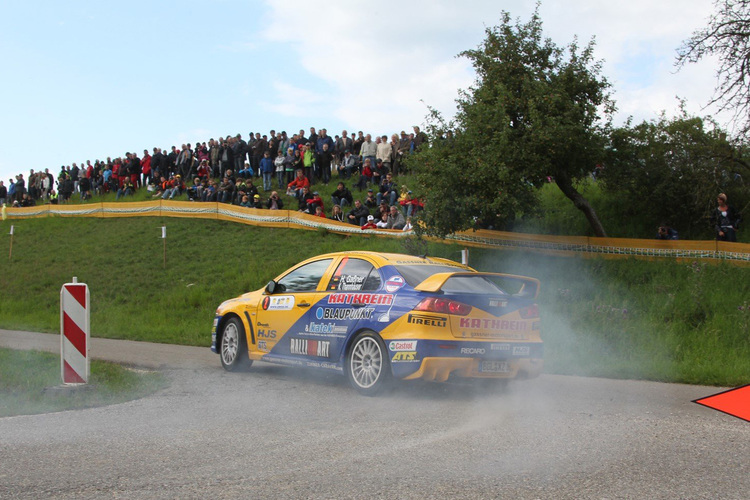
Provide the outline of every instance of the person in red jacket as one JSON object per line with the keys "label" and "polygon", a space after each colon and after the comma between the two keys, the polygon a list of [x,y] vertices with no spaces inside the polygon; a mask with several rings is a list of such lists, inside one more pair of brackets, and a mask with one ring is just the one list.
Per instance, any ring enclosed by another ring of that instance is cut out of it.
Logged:
{"label": "person in red jacket", "polygon": [[296,176],[294,180],[288,184],[287,192],[288,194],[293,192],[295,197],[299,200],[301,196],[305,187],[310,188],[310,181],[304,174],[301,168],[296,171]]}
{"label": "person in red jacket", "polygon": [[362,227],[361,225],[361,230],[372,229],[377,229],[378,226],[376,224],[372,215],[367,216],[367,221]]}

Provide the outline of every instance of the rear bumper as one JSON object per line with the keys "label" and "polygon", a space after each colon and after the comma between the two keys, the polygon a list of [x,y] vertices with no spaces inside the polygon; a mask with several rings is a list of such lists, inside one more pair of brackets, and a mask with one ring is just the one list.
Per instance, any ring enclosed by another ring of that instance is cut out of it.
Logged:
{"label": "rear bumper", "polygon": [[528,358],[507,360],[508,370],[502,373],[488,373],[479,371],[481,359],[473,358],[447,357],[429,357],[423,359],[418,370],[403,378],[407,380],[420,379],[431,381],[444,382],[451,376],[470,378],[502,378],[506,379],[521,378],[532,378],[537,377],[541,374],[543,367],[543,360],[539,358]]}

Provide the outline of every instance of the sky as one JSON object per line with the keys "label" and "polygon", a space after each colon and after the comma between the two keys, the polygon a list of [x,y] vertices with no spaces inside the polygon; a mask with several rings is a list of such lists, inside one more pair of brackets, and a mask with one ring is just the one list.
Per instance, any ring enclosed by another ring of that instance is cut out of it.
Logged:
{"label": "sky", "polygon": [[[503,10],[526,22],[537,2],[522,0],[442,0],[380,1],[216,0],[146,1],[28,0],[4,3],[0,24],[0,54],[4,68],[0,82],[0,138],[7,143],[0,157],[0,179],[6,181],[17,174],[47,168],[55,174],[64,165],[121,156],[127,152],[204,141],[221,136],[285,130],[290,133],[311,127],[327,128],[331,136],[345,130],[383,135],[424,124],[429,105],[449,118],[455,113],[458,90],[470,88],[475,78],[470,62],[456,55],[481,44],[485,28],[499,24]],[[705,26],[712,11],[711,0],[631,0],[625,3],[596,0],[546,0],[539,8],[545,35],[562,47],[577,37],[583,45],[595,36],[595,57],[604,61],[602,74],[612,83],[617,109],[615,123],[622,123],[631,115],[636,122],[678,113],[678,97],[686,100],[689,112],[708,116],[712,108],[704,108],[715,88],[715,61],[703,61],[675,71],[676,48],[695,30]]]}

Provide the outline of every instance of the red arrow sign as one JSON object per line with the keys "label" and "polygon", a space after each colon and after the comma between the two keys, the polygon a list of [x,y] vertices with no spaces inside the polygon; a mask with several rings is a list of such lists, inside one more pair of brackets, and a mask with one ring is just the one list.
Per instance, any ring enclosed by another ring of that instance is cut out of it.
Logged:
{"label": "red arrow sign", "polygon": [[750,384],[745,386],[726,391],[707,397],[694,400],[693,402],[725,413],[743,420],[750,422]]}

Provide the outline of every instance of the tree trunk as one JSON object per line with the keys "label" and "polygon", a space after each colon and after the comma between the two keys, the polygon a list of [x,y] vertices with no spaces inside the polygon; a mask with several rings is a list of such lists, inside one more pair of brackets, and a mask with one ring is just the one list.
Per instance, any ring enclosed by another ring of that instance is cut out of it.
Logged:
{"label": "tree trunk", "polygon": [[596,237],[606,237],[606,233],[595,211],[586,198],[583,197],[575,188],[570,178],[557,176],[554,180],[565,196],[569,198],[577,209],[581,210],[587,219]]}

